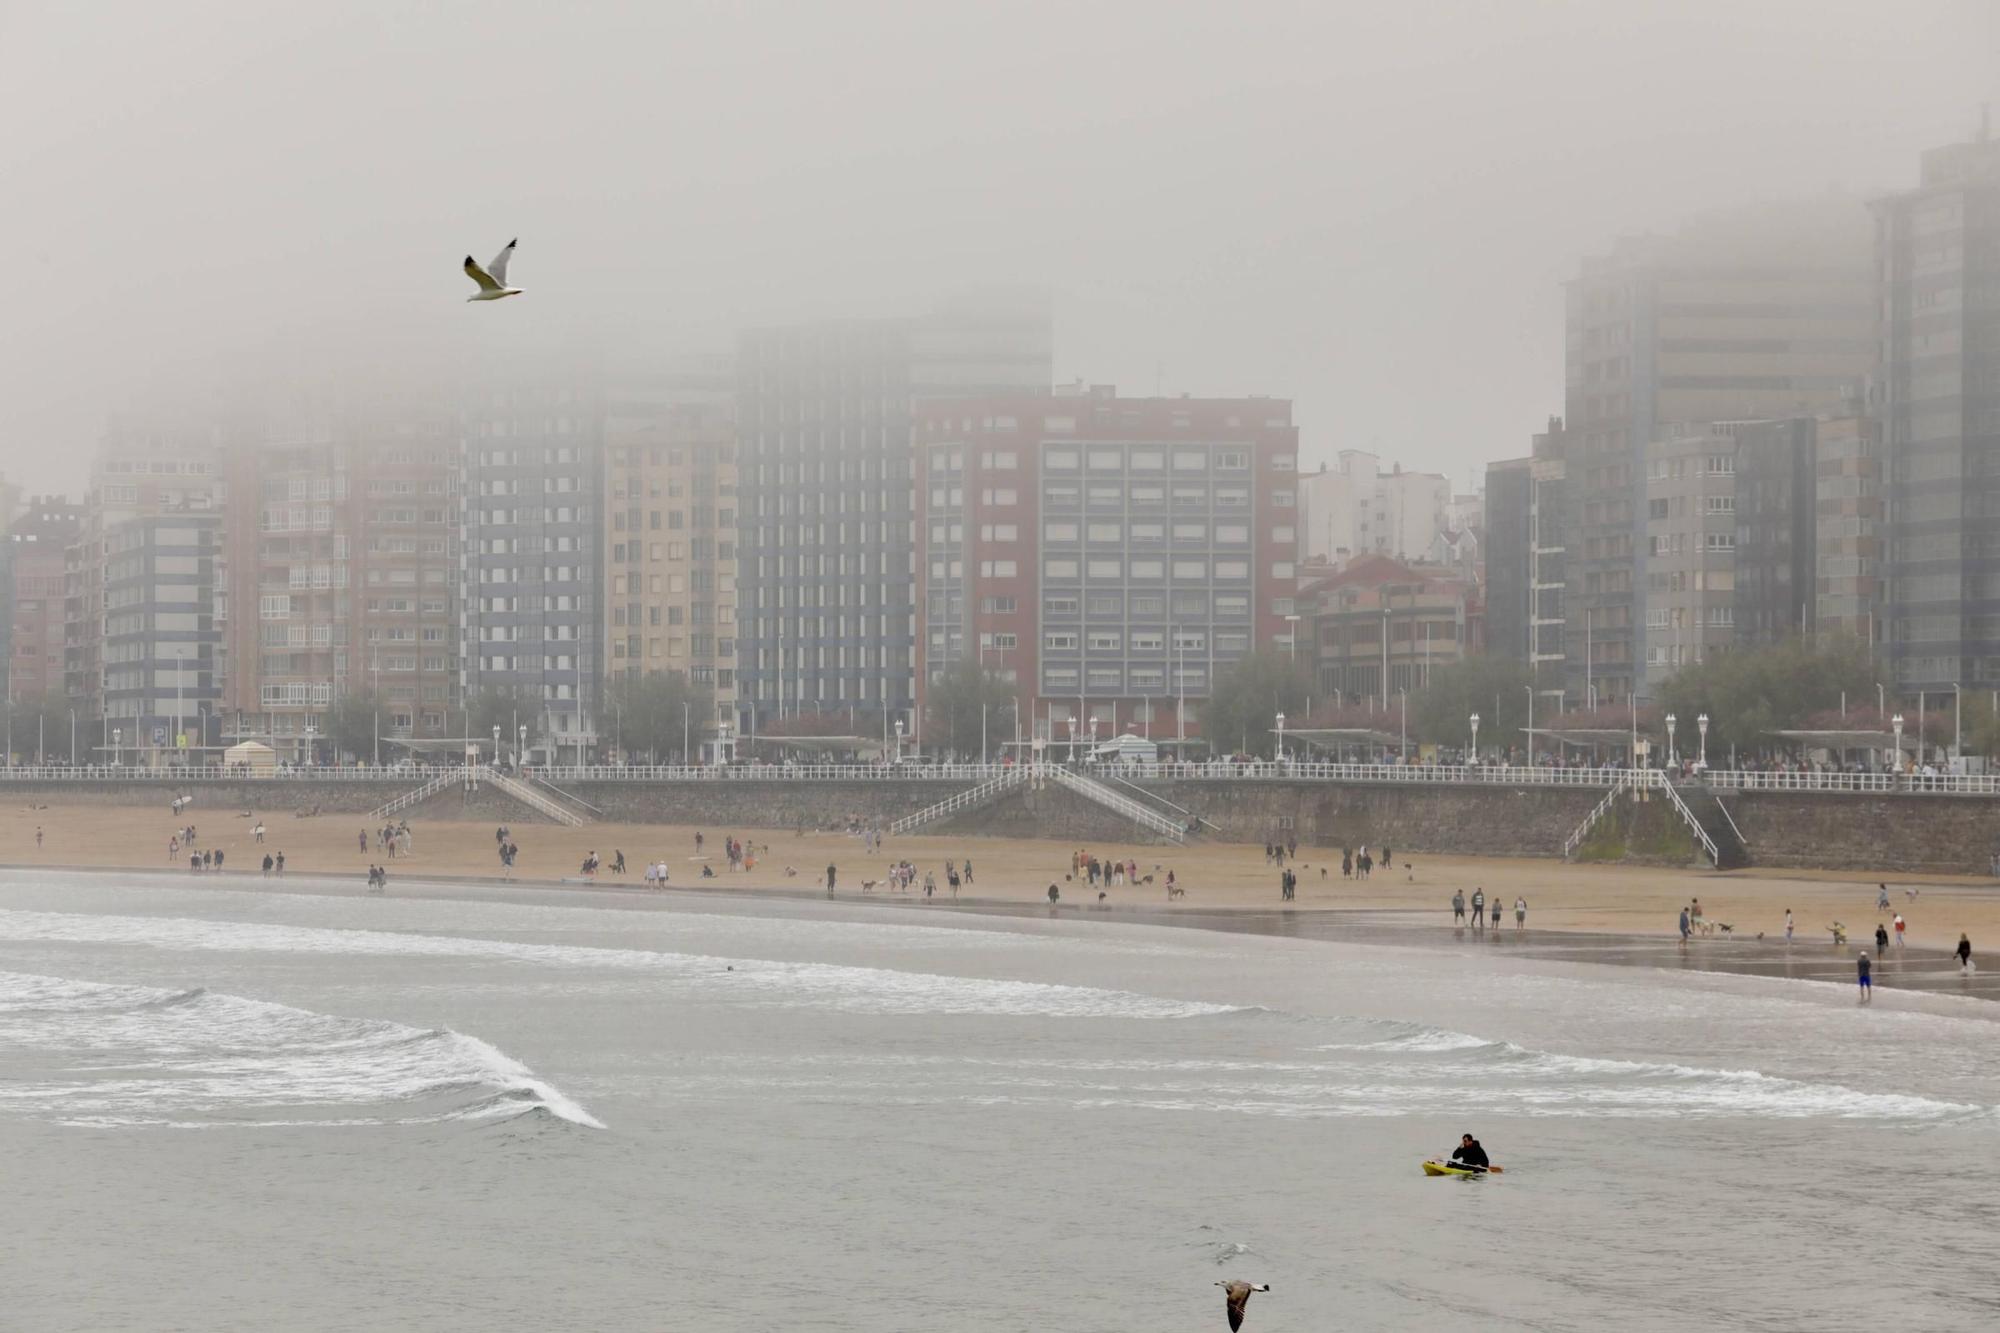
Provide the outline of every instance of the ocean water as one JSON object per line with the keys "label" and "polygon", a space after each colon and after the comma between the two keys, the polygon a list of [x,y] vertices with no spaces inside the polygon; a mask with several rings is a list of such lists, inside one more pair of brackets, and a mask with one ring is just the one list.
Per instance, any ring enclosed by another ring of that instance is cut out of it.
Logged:
{"label": "ocean water", "polygon": [[[1886,992],[1864,1011],[1847,987],[1117,924],[835,904],[412,887],[370,899],[345,882],[192,886],[176,876],[45,876],[0,874],[0,1130],[11,1232],[0,1258],[8,1330],[301,1329],[1115,1330],[1223,1327],[1218,1278],[1264,1281],[1246,1329],[1970,1328],[2000,1324],[2000,1012],[1984,1001]],[[1417,1165],[1470,1129],[1509,1173],[1480,1181],[1423,1178]]]}

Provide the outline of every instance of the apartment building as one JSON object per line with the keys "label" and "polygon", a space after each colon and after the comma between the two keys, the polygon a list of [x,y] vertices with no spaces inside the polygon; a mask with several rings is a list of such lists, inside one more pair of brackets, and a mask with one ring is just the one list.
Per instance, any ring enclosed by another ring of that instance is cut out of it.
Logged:
{"label": "apartment building", "polygon": [[1486,609],[1481,585],[1447,568],[1421,566],[1370,554],[1301,583],[1297,603],[1308,628],[1305,639],[1321,697],[1351,705],[1368,704],[1387,717],[1395,700],[1428,684],[1433,669],[1485,651]]}
{"label": "apartment building", "polygon": [[[64,592],[64,691],[83,717],[109,717],[106,690],[107,576],[110,531],[135,519],[157,516],[198,518],[218,514],[226,498],[222,445],[230,432],[211,423],[169,426],[121,422],[114,424],[92,459],[76,537],[66,552]],[[225,621],[228,609],[219,577],[207,585],[221,601],[207,609],[215,624]],[[213,670],[226,669],[225,650],[217,645]]]}
{"label": "apartment building", "polygon": [[1700,662],[1715,652],[1727,651],[1736,642],[1737,446],[1734,436],[1698,428],[1650,443],[1646,451],[1646,620],[1643,631],[1644,687],[1656,686],[1685,665]]}
{"label": "apartment building", "polygon": [[1440,534],[1453,530],[1454,498],[1449,479],[1438,473],[1405,471],[1399,462],[1385,469],[1379,455],[1361,450],[1341,450],[1333,464],[1299,477],[1303,558],[1310,563],[1336,565],[1366,554],[1386,555],[1396,560],[1419,560],[1431,554]]}
{"label": "apartment building", "polygon": [[738,697],[745,727],[796,714],[846,712],[913,721],[917,690],[917,544],[911,428],[913,405],[937,399],[1050,392],[1051,322],[1046,296],[986,293],[914,318],[826,323],[754,331],[741,338],[738,357],[739,531]]}
{"label": "apartment building", "polygon": [[31,497],[22,513],[14,517],[6,534],[9,584],[7,698],[18,703],[64,692],[65,580],[67,548],[78,539],[83,509],[58,497]]}
{"label": "apartment building", "polygon": [[666,383],[649,392],[629,384],[608,405],[604,430],[609,531],[605,534],[606,641],[610,676],[635,679],[652,672],[680,672],[716,697],[715,721],[735,719],[736,662],[737,472],[733,401]]}
{"label": "apartment building", "polygon": [[1819,421],[1817,430],[1816,477],[1815,628],[1820,635],[1849,635],[1869,644],[1879,644],[1882,621],[1882,573],[1885,510],[1879,425],[1876,419],[1858,412]]}
{"label": "apartment building", "polygon": [[1298,572],[1297,432],[1288,401],[1262,399],[1119,399],[1108,386],[1079,395],[985,398],[918,405],[916,426],[924,684],[974,657],[1013,686],[1022,739],[1066,742],[1073,726],[1104,735],[1131,729],[1158,739],[1199,735],[1198,709],[1220,669],[1262,646],[1290,640]]}
{"label": "apartment building", "polygon": [[1565,533],[1569,570],[1565,653],[1570,697],[1615,702],[1645,683],[1649,630],[1658,628],[1650,597],[1647,451],[1675,423],[1758,420],[1836,412],[1874,366],[1873,241],[1866,208],[1846,196],[1828,196],[1705,218],[1667,236],[1622,239],[1609,253],[1586,259],[1567,291],[1565,467],[1571,505]]}
{"label": "apartment building", "polygon": [[103,717],[112,744],[126,761],[155,765],[202,761],[220,742],[219,633],[215,622],[220,516],[210,511],[138,517],[111,524],[102,530],[104,619],[102,695]]}
{"label": "apartment building", "polygon": [[483,689],[517,691],[540,701],[540,711],[530,726],[530,761],[587,762],[598,743],[597,708],[605,620],[600,590],[605,568],[603,421],[602,394],[593,378],[579,376],[566,381],[510,381],[473,394],[465,410],[461,460],[463,496],[461,542],[460,686],[466,698]]}
{"label": "apartment building", "polygon": [[1975,141],[1933,149],[1922,156],[1918,186],[1876,201],[1880,355],[1882,367],[1882,454],[1887,490],[1885,571],[1889,619],[1886,647],[1898,684],[1907,693],[1969,685],[2000,687],[2000,279],[2000,142],[1983,132]]}

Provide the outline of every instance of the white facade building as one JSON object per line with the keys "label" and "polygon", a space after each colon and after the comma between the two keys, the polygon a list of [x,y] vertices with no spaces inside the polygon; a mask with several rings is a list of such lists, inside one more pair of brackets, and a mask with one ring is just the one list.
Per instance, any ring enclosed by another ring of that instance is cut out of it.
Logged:
{"label": "white facade building", "polygon": [[1399,464],[1384,472],[1379,456],[1364,451],[1343,449],[1332,467],[1299,477],[1303,555],[1308,562],[1341,563],[1353,557],[1376,553],[1400,560],[1424,559],[1431,551],[1439,533],[1447,530],[1453,495],[1450,481],[1442,474],[1404,471]]}

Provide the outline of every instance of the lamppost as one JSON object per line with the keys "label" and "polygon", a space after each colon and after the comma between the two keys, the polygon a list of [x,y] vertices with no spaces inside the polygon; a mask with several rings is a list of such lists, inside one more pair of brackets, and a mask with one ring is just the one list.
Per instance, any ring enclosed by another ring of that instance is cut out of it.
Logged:
{"label": "lamppost", "polygon": [[122,742],[122,728],[113,728],[111,733],[114,744],[114,769],[122,764],[121,746]]}
{"label": "lamppost", "polygon": [[1665,715],[1664,720],[1669,751],[1668,756],[1668,766],[1670,770],[1675,764],[1676,760],[1676,740],[1675,731],[1677,719],[1674,713],[1670,712]]}
{"label": "lamppost", "polygon": [[492,728],[494,746],[493,756],[495,765],[502,763],[501,736],[500,738],[501,728],[497,723]]}
{"label": "lamppost", "polygon": [[1894,749],[1893,771],[1899,775],[1902,770],[1902,761],[1901,740],[1905,720],[1903,715],[1899,712],[1892,717],[1891,721],[1894,733]]}
{"label": "lamppost", "polygon": [[895,743],[893,763],[899,766],[901,761],[901,748],[904,731],[904,722],[899,718],[894,722]]}
{"label": "lamppost", "polygon": [[518,740],[516,756],[516,765],[520,768],[525,762],[525,752],[528,728],[524,723],[517,727]]}
{"label": "lamppost", "polygon": [[314,744],[316,733],[316,726],[309,718],[304,727],[304,734],[306,745],[306,753],[305,760],[308,767],[312,766],[315,758],[315,751]]}
{"label": "lamppost", "polygon": [[1282,762],[1285,753],[1284,748],[1284,734],[1286,719],[1284,712],[1277,712],[1275,718],[1277,737],[1277,744],[1278,758]]}
{"label": "lamppost", "polygon": [[1884,687],[1882,683],[1877,682],[1878,700],[1878,725],[1880,716],[1886,712]]}
{"label": "lamppost", "polygon": [[1959,683],[1954,682],[1954,738],[1952,772],[1958,772],[1962,767],[1962,691]]}
{"label": "lamppost", "polygon": [[176,647],[176,704],[175,727],[173,745],[177,752],[182,744],[182,730],[183,726],[185,653],[184,647]]}
{"label": "lamppost", "polygon": [[1480,723],[1480,715],[1474,711],[1469,717],[1471,736],[1471,763],[1476,764],[1478,760],[1478,751],[1477,740]]}
{"label": "lamppost", "polygon": [[1399,742],[1399,758],[1402,763],[1407,764],[1407,687],[1399,689],[1401,712]]}
{"label": "lamppost", "polygon": [[[716,750],[716,760],[718,764],[727,764],[729,760],[728,742],[729,722],[723,721],[718,723],[718,740]],[[899,721],[897,728],[900,734],[901,725]]]}
{"label": "lamppost", "polygon": [[1697,724],[1700,740],[1699,762],[1702,768],[1706,770],[1706,736],[1709,728],[1710,720],[1709,716],[1704,712],[1697,716]]}
{"label": "lamppost", "polygon": [[1528,767],[1532,768],[1535,762],[1534,747],[1533,709],[1534,689],[1532,683],[1523,687],[1527,693],[1527,712],[1526,751]]}

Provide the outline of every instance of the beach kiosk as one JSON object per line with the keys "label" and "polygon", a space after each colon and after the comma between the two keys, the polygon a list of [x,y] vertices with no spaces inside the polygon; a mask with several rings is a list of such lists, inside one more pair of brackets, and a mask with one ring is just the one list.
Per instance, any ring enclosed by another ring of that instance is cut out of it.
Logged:
{"label": "beach kiosk", "polygon": [[253,741],[248,741],[230,747],[224,751],[224,770],[235,772],[244,772],[252,777],[261,778],[275,776],[277,764],[276,752],[269,746]]}

